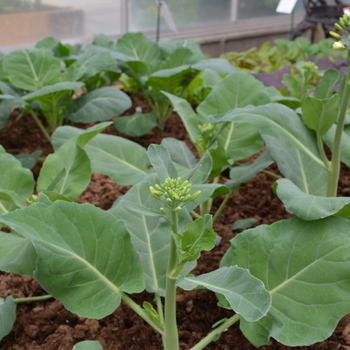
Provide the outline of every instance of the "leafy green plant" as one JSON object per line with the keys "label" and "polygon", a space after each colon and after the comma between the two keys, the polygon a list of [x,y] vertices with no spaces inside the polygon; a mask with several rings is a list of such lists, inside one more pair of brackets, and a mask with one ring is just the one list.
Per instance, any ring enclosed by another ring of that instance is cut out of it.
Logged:
{"label": "leafy green plant", "polygon": [[[45,118],[51,131],[62,125],[65,119],[75,122],[89,123],[108,120],[122,113],[131,106],[131,100],[125,93],[113,87],[100,87],[93,90],[79,97],[74,94],[78,89],[84,89],[85,83],[93,84],[92,80],[105,65],[111,65],[116,63],[108,53],[103,53],[98,57],[92,52],[87,49],[75,62],[67,67],[62,60],[54,56],[54,52],[46,48],[37,48],[33,49],[13,51],[1,59],[1,70],[3,78],[0,84],[1,95],[0,114],[1,127],[5,126],[13,107],[20,107],[22,113],[29,112],[47,139],[52,140],[36,113],[38,110]],[[42,43],[38,46],[48,45],[47,41]]]}
{"label": "leafy green plant", "polygon": [[[172,111],[170,102],[160,91],[165,91],[179,96],[186,93],[186,89],[199,72],[207,68],[225,74],[232,72],[232,68],[225,59],[207,59],[200,50],[199,43],[195,41],[161,41],[159,45],[148,39],[141,33],[127,33],[115,42],[102,35],[95,36],[94,44],[96,48],[107,50],[118,60],[120,68],[128,78],[123,80],[143,95],[149,104],[153,112],[148,115],[137,113],[130,117],[116,118],[114,124],[118,131],[128,134],[133,131],[133,136],[140,136],[147,133],[157,125],[162,130]],[[146,123],[142,120],[146,118],[152,122]]]}

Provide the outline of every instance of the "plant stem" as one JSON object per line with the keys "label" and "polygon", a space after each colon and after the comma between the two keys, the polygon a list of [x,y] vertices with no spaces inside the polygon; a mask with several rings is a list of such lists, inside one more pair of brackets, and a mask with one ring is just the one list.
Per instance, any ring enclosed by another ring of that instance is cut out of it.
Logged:
{"label": "plant stem", "polygon": [[189,349],[192,350],[202,350],[202,349],[213,341],[215,337],[219,335],[236,322],[240,319],[240,315],[236,314],[235,315],[225,321],[216,328],[198,343],[193,347]]}
{"label": "plant stem", "polygon": [[331,162],[328,175],[327,197],[336,197],[337,193],[339,177],[340,169],[341,144],[341,140],[344,127],[345,118],[350,94],[350,74],[348,69],[345,86],[341,100],[341,106],[338,115],[337,125],[334,139],[334,143]]}
{"label": "plant stem", "polygon": [[201,218],[201,215],[200,215],[194,211],[191,211],[190,213],[193,217],[197,219]]}
{"label": "plant stem", "polygon": [[179,345],[178,334],[176,316],[176,285],[178,274],[176,271],[177,263],[177,249],[174,237],[172,236],[178,234],[178,215],[176,211],[172,209],[172,234],[170,248],[170,255],[168,263],[166,282],[165,310],[165,350],[179,350]]}
{"label": "plant stem", "polygon": [[282,177],[272,172],[266,170],[262,170],[261,172],[273,177],[279,179],[283,178]]}
{"label": "plant stem", "polygon": [[53,296],[49,294],[48,295],[33,297],[19,298],[15,298],[13,299],[14,303],[32,302],[41,301],[53,298]]}
{"label": "plant stem", "polygon": [[29,112],[33,118],[39,128],[47,140],[51,143],[51,138],[50,136],[43,125],[40,120],[34,112],[34,111],[30,109]]}
{"label": "plant stem", "polygon": [[221,203],[218,209],[213,217],[213,223],[215,222],[223,210],[228,201],[231,197],[234,191],[231,190],[226,196],[222,202]]}
{"label": "plant stem", "polygon": [[124,302],[134,311],[142,318],[151,326],[158,332],[162,335],[164,335],[164,331],[149,317],[145,311],[145,310],[132,300],[129,296],[124,293],[121,293],[121,297]]}

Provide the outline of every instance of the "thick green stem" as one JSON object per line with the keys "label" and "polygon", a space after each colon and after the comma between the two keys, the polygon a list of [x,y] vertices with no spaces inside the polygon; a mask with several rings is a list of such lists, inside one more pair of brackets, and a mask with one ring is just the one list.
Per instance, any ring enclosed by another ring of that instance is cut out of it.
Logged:
{"label": "thick green stem", "polygon": [[42,301],[53,298],[53,296],[49,294],[48,295],[33,297],[19,298],[15,298],[13,299],[14,303],[32,302]]}
{"label": "thick green stem", "polygon": [[[177,249],[175,241],[173,235],[171,238],[170,250],[170,254],[168,264],[166,282],[165,309],[165,350],[179,350],[179,345],[177,325],[176,316],[176,284],[178,275],[176,270],[177,266]],[[178,215],[176,211],[172,209],[172,235],[178,234]]]}
{"label": "thick green stem", "polygon": [[339,111],[337,124],[336,131],[334,139],[334,143],[331,163],[328,175],[328,182],[327,197],[336,197],[337,193],[339,177],[340,169],[341,143],[342,134],[343,132],[346,113],[350,95],[350,74],[348,69],[346,81],[342,97],[341,98],[341,106]]}
{"label": "thick green stem", "polygon": [[51,138],[50,136],[43,125],[40,120],[34,112],[33,110],[29,110],[29,112],[38,126],[41,131],[47,140],[51,143]]}
{"label": "thick green stem", "polygon": [[221,203],[218,209],[213,217],[213,223],[215,222],[220,215],[226,205],[228,201],[231,197],[234,191],[230,191],[226,196],[224,199]]}
{"label": "thick green stem", "polygon": [[237,322],[240,318],[239,314],[235,314],[235,315],[228,319],[222,323],[192,348],[189,349],[192,350],[201,350],[203,349],[209,344],[219,335],[232,325]]}
{"label": "thick green stem", "polygon": [[[209,214],[212,206],[213,200],[213,198],[210,198],[208,199],[200,205],[200,211],[202,216],[206,215],[204,214]],[[215,177],[212,183],[217,184],[219,181],[220,177]]]}
{"label": "thick green stem", "polygon": [[164,331],[148,316],[145,310],[136,303],[127,295],[123,293],[121,293],[122,300],[134,311],[151,326],[158,332],[163,335],[164,335]]}

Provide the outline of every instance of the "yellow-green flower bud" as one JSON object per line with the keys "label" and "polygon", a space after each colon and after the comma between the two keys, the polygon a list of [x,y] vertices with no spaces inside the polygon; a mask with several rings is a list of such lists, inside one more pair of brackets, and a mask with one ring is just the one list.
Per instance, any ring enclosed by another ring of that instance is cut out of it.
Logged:
{"label": "yellow-green flower bud", "polygon": [[337,30],[339,31],[343,31],[343,29],[341,25],[337,23],[334,24],[334,25]]}
{"label": "yellow-green flower bud", "polygon": [[195,192],[191,197],[192,202],[193,201],[198,198],[198,197],[201,193],[201,191],[199,191]]}
{"label": "yellow-green flower bud", "polygon": [[331,31],[328,33],[335,38],[338,39],[342,38],[341,37],[338,33]]}
{"label": "yellow-green flower bud", "polygon": [[155,189],[151,186],[150,185],[149,189],[152,195],[155,199],[159,200],[161,199],[159,195],[156,193],[159,191],[155,191]]}
{"label": "yellow-green flower bud", "polygon": [[167,214],[167,212],[165,208],[161,207],[160,210],[161,213],[165,215]]}
{"label": "yellow-green flower bud", "polygon": [[179,205],[178,207],[175,208],[175,211],[178,212],[182,209]]}
{"label": "yellow-green flower bud", "polygon": [[337,50],[341,50],[345,49],[345,45],[340,41],[337,41],[339,42],[335,42],[333,45],[333,48]]}
{"label": "yellow-green flower bud", "polygon": [[340,18],[339,19],[340,25],[344,27],[346,26],[346,23],[344,18],[342,17]]}

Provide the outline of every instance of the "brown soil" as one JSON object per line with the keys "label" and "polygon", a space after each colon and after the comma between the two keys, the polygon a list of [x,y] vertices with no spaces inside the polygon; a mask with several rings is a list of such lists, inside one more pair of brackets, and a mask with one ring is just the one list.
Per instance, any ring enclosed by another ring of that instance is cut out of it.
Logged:
{"label": "brown soil", "polygon": [[[158,350],[162,348],[161,337],[124,304],[111,315],[101,320],[93,320],[79,317],[67,311],[59,301],[55,300],[40,302],[19,304],[17,310],[17,319],[13,331],[3,339],[0,346],[1,350],[71,350],[75,343],[84,340],[99,340],[106,350]],[[210,252],[205,252],[199,260],[195,273],[209,272],[218,267],[221,258],[229,246],[229,241],[236,234],[229,229],[236,220],[254,217],[257,221],[257,225],[270,223],[290,217],[271,190],[275,179],[261,172],[252,180],[241,186],[238,192],[233,195],[213,229],[222,237],[221,245]],[[188,349],[193,346],[211,330],[212,324],[225,317],[230,317],[234,312],[217,307],[217,301],[213,293],[201,290],[186,292],[178,290],[178,319],[181,350]],[[17,122],[15,111],[7,126],[0,134],[0,142],[9,153],[16,154],[23,152],[31,152],[42,148],[44,157],[52,151],[52,146],[43,138],[30,116],[25,116]],[[118,185],[105,175],[93,174],[90,185],[79,198],[79,202],[88,202],[104,209],[109,209],[115,200],[126,193],[128,187]],[[0,272],[0,297],[15,295],[22,297],[36,296],[46,294],[32,277]],[[306,347],[295,347],[301,350],[323,350],[350,349],[350,314],[342,319],[332,336],[325,341]],[[185,130],[178,115],[173,114],[166,125],[164,132],[156,130],[141,138],[131,139],[146,147],[152,143],[159,144],[163,137],[175,137],[190,144]],[[240,332],[238,325],[234,325],[221,335],[219,340],[208,345],[205,349],[230,350],[256,349]],[[343,169],[340,194],[349,196],[349,170]],[[272,341],[272,346],[264,346],[259,349],[284,350],[291,348]],[[145,293],[131,296],[140,304],[145,300],[152,301],[150,296]],[[218,206],[222,198],[214,200],[214,211]],[[112,126],[105,131],[112,134],[117,134]],[[40,170],[40,164],[33,169],[36,177]],[[269,170],[276,173],[276,167],[272,166]],[[143,101],[137,101],[138,106]]]}

